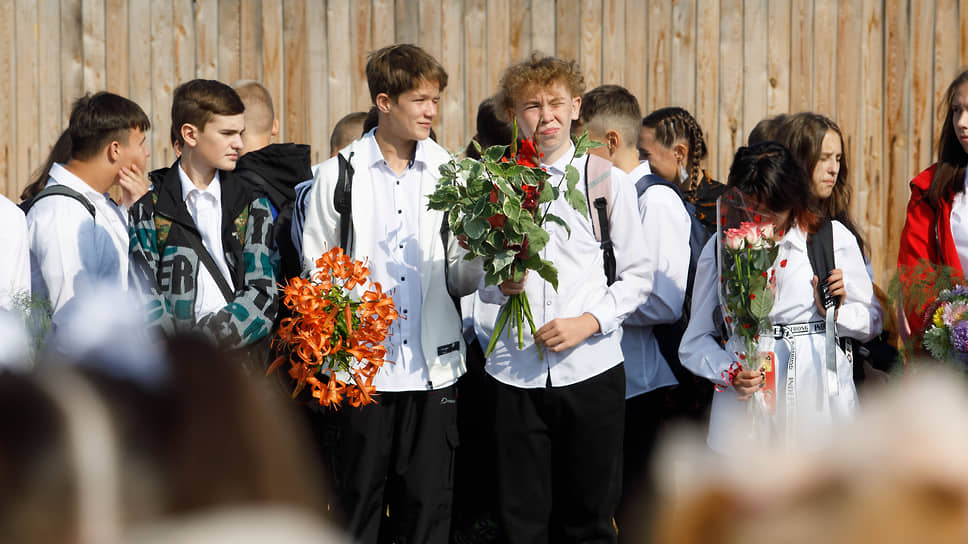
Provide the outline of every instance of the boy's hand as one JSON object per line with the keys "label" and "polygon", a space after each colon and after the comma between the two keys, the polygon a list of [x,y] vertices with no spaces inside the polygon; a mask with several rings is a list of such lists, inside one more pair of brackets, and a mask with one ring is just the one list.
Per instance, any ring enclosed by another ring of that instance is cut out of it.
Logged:
{"label": "boy's hand", "polygon": [[580,316],[571,318],[556,318],[542,326],[534,335],[535,342],[545,346],[553,352],[560,352],[578,345],[590,336],[600,330],[600,326],[596,318],[591,314],[586,312]]}
{"label": "boy's hand", "polygon": [[514,281],[510,279],[503,281],[499,286],[500,290],[505,296],[509,296],[523,293],[525,289],[525,285],[528,271],[525,269],[525,273],[520,282]]}
{"label": "boy's hand", "polygon": [[150,185],[146,177],[135,164],[133,164],[129,167],[121,167],[119,174],[119,184],[122,190],[122,203],[127,208],[146,194]]}
{"label": "boy's hand", "polygon": [[765,382],[763,373],[758,371],[750,370],[742,370],[733,378],[732,385],[736,391],[738,400],[743,401],[748,400],[757,391],[762,388]]}

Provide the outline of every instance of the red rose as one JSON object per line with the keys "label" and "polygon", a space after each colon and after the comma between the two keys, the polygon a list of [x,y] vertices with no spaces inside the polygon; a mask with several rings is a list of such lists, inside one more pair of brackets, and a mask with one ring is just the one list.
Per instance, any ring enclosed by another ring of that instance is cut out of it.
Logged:
{"label": "red rose", "polygon": [[493,229],[503,229],[506,222],[506,216],[502,214],[497,214],[490,216],[487,220]]}
{"label": "red rose", "polygon": [[527,251],[529,244],[528,238],[526,236],[520,246],[520,251],[516,254],[516,258],[523,260],[527,258]]}
{"label": "red rose", "polygon": [[533,139],[527,139],[522,141],[519,147],[516,159],[517,164],[533,168],[539,166],[538,155]]}
{"label": "red rose", "polygon": [[492,188],[492,190],[489,196],[489,202],[492,203],[497,203],[498,199],[498,196],[496,188]]}

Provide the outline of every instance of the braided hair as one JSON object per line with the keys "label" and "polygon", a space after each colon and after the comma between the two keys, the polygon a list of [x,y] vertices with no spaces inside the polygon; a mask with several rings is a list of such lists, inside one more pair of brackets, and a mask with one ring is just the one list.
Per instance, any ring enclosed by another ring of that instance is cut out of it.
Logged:
{"label": "braided hair", "polygon": [[655,133],[655,139],[661,145],[667,148],[671,148],[680,140],[684,140],[689,148],[686,167],[689,176],[689,185],[691,186],[698,182],[702,174],[701,161],[706,158],[708,153],[702,130],[693,116],[683,108],[677,107],[665,107],[652,112],[645,117],[642,122],[642,127],[653,129]]}

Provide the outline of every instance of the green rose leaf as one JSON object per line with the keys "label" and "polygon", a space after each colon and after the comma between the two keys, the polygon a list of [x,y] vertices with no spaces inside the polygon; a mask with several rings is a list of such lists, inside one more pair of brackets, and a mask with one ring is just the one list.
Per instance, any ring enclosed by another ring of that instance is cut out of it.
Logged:
{"label": "green rose leaf", "polygon": [[563,219],[556,215],[549,213],[544,216],[545,220],[555,223],[563,227],[567,232],[570,238],[571,231],[570,226]]}
{"label": "green rose leaf", "polygon": [[490,226],[486,218],[476,217],[467,221],[464,226],[464,230],[468,237],[475,240],[480,239],[485,236]]}
{"label": "green rose leaf", "polygon": [[534,267],[535,271],[557,291],[558,282],[557,281],[557,270],[553,264],[549,261],[541,259],[539,266]]}
{"label": "green rose leaf", "polygon": [[486,162],[496,162],[500,160],[504,155],[508,148],[508,146],[500,145],[496,145],[487,148],[482,155],[482,159]]}
{"label": "green rose leaf", "polygon": [[763,290],[754,291],[753,294],[754,298],[750,301],[750,312],[759,320],[767,318],[773,306],[773,293],[768,289],[761,289]]}

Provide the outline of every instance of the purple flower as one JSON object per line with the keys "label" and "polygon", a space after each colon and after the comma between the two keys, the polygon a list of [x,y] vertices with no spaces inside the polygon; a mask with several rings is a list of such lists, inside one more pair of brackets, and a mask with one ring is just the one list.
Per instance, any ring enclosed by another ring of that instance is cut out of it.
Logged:
{"label": "purple flower", "polygon": [[958,321],[952,325],[950,335],[952,345],[956,351],[963,352],[963,353],[968,352],[968,321]]}

